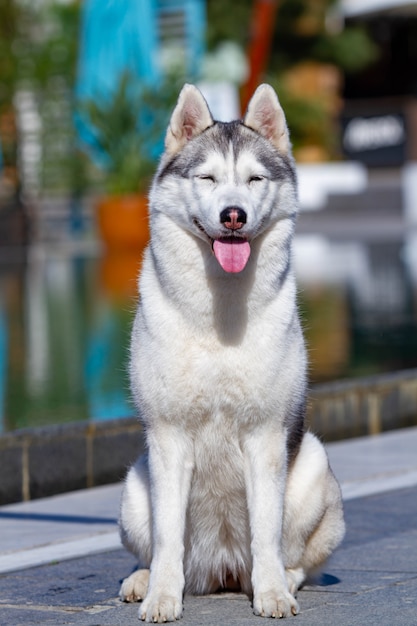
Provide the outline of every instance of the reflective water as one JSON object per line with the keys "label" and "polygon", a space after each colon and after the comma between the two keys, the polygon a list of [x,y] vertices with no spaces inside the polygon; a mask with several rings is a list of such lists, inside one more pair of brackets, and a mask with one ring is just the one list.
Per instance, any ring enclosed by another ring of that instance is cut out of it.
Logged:
{"label": "reflective water", "polygon": [[[77,252],[68,247],[38,245],[28,250],[26,262],[1,262],[0,267],[0,428],[3,432],[20,428],[82,420],[100,420],[131,415],[135,412],[130,404],[126,371],[127,349],[136,296],[136,278],[140,255],[128,256]],[[413,232],[400,241],[374,241],[334,240],[315,235],[298,235],[295,247],[295,264],[299,285],[299,302],[310,352],[311,380],[315,382],[369,374],[417,366],[417,236]]]}

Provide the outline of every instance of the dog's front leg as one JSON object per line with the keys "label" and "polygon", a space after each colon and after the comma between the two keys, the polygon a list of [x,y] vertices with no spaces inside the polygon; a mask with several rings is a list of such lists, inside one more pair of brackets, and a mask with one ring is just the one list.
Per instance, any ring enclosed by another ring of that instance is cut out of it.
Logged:
{"label": "dog's front leg", "polygon": [[272,433],[270,428],[261,427],[257,430],[253,430],[244,442],[245,466],[245,475],[251,535],[253,606],[254,614],[267,617],[284,617],[298,612],[297,602],[288,589],[281,552],[281,539],[283,515],[283,507],[287,468],[286,437],[284,431]]}
{"label": "dog's front leg", "polygon": [[183,566],[185,521],[192,468],[191,446],[183,431],[165,423],[154,432],[148,432],[149,459],[152,511],[152,556],[148,592],[139,610],[139,618],[144,621],[160,623],[180,619],[182,612],[184,581],[184,570]]}

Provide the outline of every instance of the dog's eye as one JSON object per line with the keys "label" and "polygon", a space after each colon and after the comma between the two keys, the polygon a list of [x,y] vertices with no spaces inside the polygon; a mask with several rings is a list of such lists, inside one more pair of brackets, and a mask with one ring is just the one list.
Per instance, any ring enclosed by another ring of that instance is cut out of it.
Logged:
{"label": "dog's eye", "polygon": [[255,182],[259,182],[263,180],[264,180],[264,176],[260,175],[254,175],[249,177],[248,182],[250,184]]}
{"label": "dog's eye", "polygon": [[207,174],[201,174],[203,175],[199,175],[196,177],[200,180],[207,181],[213,183],[215,182],[215,180],[214,176]]}

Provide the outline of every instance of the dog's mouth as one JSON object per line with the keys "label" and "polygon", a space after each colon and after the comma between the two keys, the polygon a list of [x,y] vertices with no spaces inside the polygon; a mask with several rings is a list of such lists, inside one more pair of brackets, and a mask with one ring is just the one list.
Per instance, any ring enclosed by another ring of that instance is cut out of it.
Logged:
{"label": "dog's mouth", "polygon": [[223,270],[229,273],[239,273],[246,267],[251,251],[250,244],[248,240],[242,236],[234,233],[229,236],[224,236],[214,239],[208,235],[198,220],[194,219],[194,224],[203,232],[210,242],[213,253]]}

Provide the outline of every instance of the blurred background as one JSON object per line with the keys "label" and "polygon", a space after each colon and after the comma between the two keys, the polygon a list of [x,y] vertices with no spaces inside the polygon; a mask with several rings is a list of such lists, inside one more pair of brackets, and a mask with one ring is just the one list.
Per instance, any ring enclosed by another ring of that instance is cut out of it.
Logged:
{"label": "blurred background", "polygon": [[50,424],[132,416],[126,371],[130,329],[136,301],[136,278],[148,236],[146,192],[162,148],[165,129],[179,90],[185,81],[199,84],[216,118],[225,121],[241,116],[253,90],[264,80],[275,86],[287,116],[299,174],[301,208],[295,245],[295,266],[298,278],[300,306],[310,353],[312,383],[417,367],[417,1],[378,0],[33,0],[1,0],[0,15],[0,432]]}

